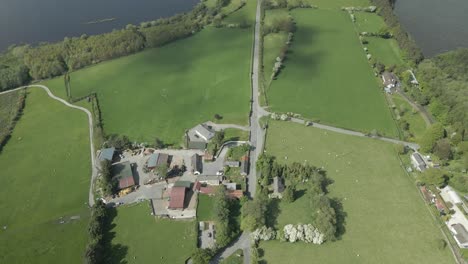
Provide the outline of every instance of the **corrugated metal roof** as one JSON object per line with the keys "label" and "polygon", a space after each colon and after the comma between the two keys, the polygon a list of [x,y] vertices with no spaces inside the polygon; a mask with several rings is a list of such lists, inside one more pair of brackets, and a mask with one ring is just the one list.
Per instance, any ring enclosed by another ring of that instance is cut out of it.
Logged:
{"label": "corrugated metal roof", "polygon": [[186,188],[184,187],[173,187],[171,191],[170,199],[168,208],[173,209],[182,209],[184,208],[185,196]]}
{"label": "corrugated metal roof", "polygon": [[148,166],[148,168],[152,168],[156,167],[159,155],[158,153],[155,153],[151,154],[148,160],[147,168]]}
{"label": "corrugated metal roof", "polygon": [[106,160],[111,161],[112,161],[113,156],[115,151],[115,148],[113,147],[111,148],[101,149],[100,155],[99,156],[99,160],[102,161]]}

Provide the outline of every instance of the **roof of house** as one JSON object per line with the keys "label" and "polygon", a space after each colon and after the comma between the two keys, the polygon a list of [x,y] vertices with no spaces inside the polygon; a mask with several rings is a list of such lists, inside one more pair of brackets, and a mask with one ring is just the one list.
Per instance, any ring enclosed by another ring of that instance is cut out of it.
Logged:
{"label": "roof of house", "polygon": [[192,186],[192,182],[188,181],[178,181],[174,183],[173,187],[178,187],[191,188]]}
{"label": "roof of house", "polygon": [[116,178],[119,182],[119,189],[124,189],[135,185],[135,180],[134,180],[132,168],[130,163],[129,161],[121,163],[112,165],[111,167],[111,171],[113,178]]}
{"label": "roof of house", "polygon": [[414,158],[418,165],[422,165],[426,166],[426,164],[421,155],[419,154],[421,153],[415,152],[412,155],[413,159]]}
{"label": "roof of house", "polygon": [[196,171],[201,172],[202,168],[202,163],[201,156],[197,154],[194,154],[191,158],[191,164],[194,171]]}
{"label": "roof of house", "polygon": [[207,145],[208,144],[204,141],[195,141],[191,139],[190,140],[188,143],[188,148],[191,149],[198,149],[202,150],[206,149]]}
{"label": "roof of house", "polygon": [[282,193],[284,191],[285,187],[283,183],[281,178],[277,177],[274,177],[273,180],[273,185],[274,193]]}
{"label": "roof of house", "polygon": [[103,149],[102,148],[99,156],[99,160],[102,161],[107,160],[112,161],[113,156],[115,151],[115,148],[113,147],[111,148],[107,148]]}
{"label": "roof of house", "polygon": [[186,188],[184,187],[176,187],[174,186],[171,191],[169,204],[168,208],[173,209],[182,209],[184,208],[185,196]]}
{"label": "roof of house", "polygon": [[151,154],[148,160],[147,167],[152,168],[156,167],[157,166],[157,162],[159,157],[159,153],[155,153]]}
{"label": "roof of house", "polygon": [[203,124],[198,124],[194,129],[195,132],[200,136],[206,140],[209,140],[214,137],[215,133],[205,125]]}
{"label": "roof of house", "polygon": [[468,233],[464,226],[461,224],[453,224],[452,227],[455,232],[454,236],[460,244],[463,244],[468,243]]}
{"label": "roof of house", "polygon": [[396,76],[391,72],[384,72],[382,75],[383,83],[385,86],[389,85],[397,83],[396,82]]}
{"label": "roof of house", "polygon": [[194,184],[193,189],[193,191],[200,191],[201,185],[202,184],[198,181],[197,180]]}

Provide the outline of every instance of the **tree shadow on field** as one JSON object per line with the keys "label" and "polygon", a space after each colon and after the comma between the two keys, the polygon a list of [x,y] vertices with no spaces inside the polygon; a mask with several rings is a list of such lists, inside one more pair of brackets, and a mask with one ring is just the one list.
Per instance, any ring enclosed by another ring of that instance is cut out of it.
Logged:
{"label": "tree shadow on field", "polygon": [[346,224],[347,213],[345,212],[343,208],[342,199],[337,198],[333,198],[330,202],[332,207],[335,211],[337,223],[336,226],[336,231],[335,235],[337,240],[341,240],[342,236],[345,234],[346,230],[345,226]]}
{"label": "tree shadow on field", "polygon": [[128,247],[124,245],[120,244],[113,244],[112,242],[115,237],[115,231],[111,231],[117,226],[113,223],[113,221],[117,215],[117,211],[114,207],[107,208],[108,212],[107,213],[107,217],[104,226],[103,242],[104,252],[106,252],[105,263],[116,264],[127,264],[127,261],[125,259],[128,253]]}
{"label": "tree shadow on field", "polygon": [[280,208],[279,207],[280,200],[275,198],[276,199],[271,199],[268,205],[266,220],[266,226],[271,227],[276,227],[277,223],[277,219],[281,212]]}

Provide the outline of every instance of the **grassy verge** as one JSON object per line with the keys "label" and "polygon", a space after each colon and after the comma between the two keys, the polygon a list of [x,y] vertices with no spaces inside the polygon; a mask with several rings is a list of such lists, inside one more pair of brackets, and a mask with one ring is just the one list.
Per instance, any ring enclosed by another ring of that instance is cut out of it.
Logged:
{"label": "grassy verge", "polygon": [[197,216],[197,221],[213,221],[214,217],[213,214],[214,198],[207,195],[200,194],[199,196],[198,194]]}

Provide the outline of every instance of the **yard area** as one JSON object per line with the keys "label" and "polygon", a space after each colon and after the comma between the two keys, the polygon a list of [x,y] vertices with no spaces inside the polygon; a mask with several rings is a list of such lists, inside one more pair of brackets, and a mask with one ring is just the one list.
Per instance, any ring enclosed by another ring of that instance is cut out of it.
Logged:
{"label": "yard area", "polygon": [[[169,144],[180,144],[185,130],[208,120],[212,120],[216,113],[224,118],[219,122],[226,123],[247,124],[248,119],[250,92],[249,75],[252,40],[251,29],[234,29],[208,27],[192,37],[174,42],[162,47],[148,50],[129,56],[106,62],[72,73],[71,78],[72,93],[74,97],[80,97],[97,91],[106,133],[116,133],[129,136],[133,140],[152,142],[156,136]],[[43,83],[48,86],[58,95],[65,97],[63,77],[59,77]]]}
{"label": "yard area", "polygon": [[387,136],[397,137],[397,129],[380,88],[380,84],[374,76],[348,14],[342,11],[328,10],[295,9],[291,13],[297,24],[297,30],[290,50],[284,63],[284,67],[278,77],[267,91],[268,102],[272,111],[281,112],[293,112],[324,123],[346,128],[368,132],[374,129]]}
{"label": "yard area", "polygon": [[426,123],[420,113],[415,109],[405,100],[398,94],[392,94],[391,97],[395,106],[396,111],[402,113],[401,119],[406,121],[409,125],[409,133],[414,135],[408,139],[416,142],[423,135],[427,128]]}
{"label": "yard area", "polygon": [[[417,192],[413,179],[409,178],[400,166],[394,145],[376,140],[338,134],[292,123],[284,123],[276,121],[270,123],[266,152],[277,157],[279,162],[305,162],[318,167],[324,167],[328,177],[334,181],[328,188],[330,197],[339,199],[343,206],[344,216],[344,232],[337,242],[328,242],[320,246],[302,243],[291,244],[277,241],[262,242],[260,246],[265,252],[265,260],[269,263],[308,263],[312,260],[318,263],[453,263],[453,258],[448,248],[439,251],[437,243],[443,236],[431,217],[427,208]],[[291,204],[279,204],[279,214],[276,225],[281,226],[287,223],[303,221],[307,212],[303,210],[306,196],[302,196]]]}
{"label": "yard area", "polygon": [[117,259],[113,259],[113,263],[184,263],[190,256],[193,251],[196,247],[197,242],[196,223],[193,221],[180,221],[164,219],[157,219],[149,214],[151,211],[148,203],[144,202],[131,206],[122,207],[117,209],[117,213],[113,221],[114,228],[110,232],[115,236],[112,240],[112,248],[117,248],[119,251],[112,254]]}
{"label": "yard area", "polygon": [[0,155],[0,166],[1,170],[0,185],[0,225],[8,228],[0,230],[0,263],[82,263],[82,258],[88,238],[86,230],[88,223],[89,212],[87,207],[90,176],[91,172],[87,120],[86,115],[80,111],[66,107],[62,104],[49,98],[43,90],[33,88],[28,90],[28,95],[23,115],[14,130],[11,138]]}

